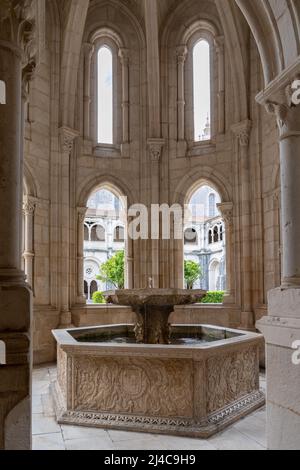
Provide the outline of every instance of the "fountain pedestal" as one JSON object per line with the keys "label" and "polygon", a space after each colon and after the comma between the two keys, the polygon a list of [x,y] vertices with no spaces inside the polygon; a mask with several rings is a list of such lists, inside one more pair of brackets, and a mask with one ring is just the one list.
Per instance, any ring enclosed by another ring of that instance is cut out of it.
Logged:
{"label": "fountain pedestal", "polygon": [[137,342],[147,344],[169,344],[170,332],[169,318],[176,305],[183,305],[194,304],[202,299],[207,293],[201,290],[163,289],[150,289],[126,290],[119,290],[103,293],[107,302],[116,305],[130,306],[136,314],[137,318],[135,329],[135,333]]}

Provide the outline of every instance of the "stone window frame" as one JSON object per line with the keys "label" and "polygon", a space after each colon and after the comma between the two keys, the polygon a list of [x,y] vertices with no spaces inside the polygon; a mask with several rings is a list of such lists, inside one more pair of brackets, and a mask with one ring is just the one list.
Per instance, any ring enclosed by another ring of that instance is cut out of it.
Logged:
{"label": "stone window frame", "polygon": [[[183,132],[191,155],[195,154],[203,148],[215,145],[217,134],[225,134],[225,59],[224,38],[212,23],[204,20],[200,20],[188,27],[181,39],[180,44],[177,48],[177,58],[178,56],[178,51],[182,51],[184,64],[182,71],[178,70],[178,74],[183,74],[182,78],[184,90],[184,115]],[[211,87],[210,91],[211,95],[211,136],[210,140],[200,141],[195,141],[194,128],[194,106],[193,83],[193,52],[195,45],[201,40],[207,41],[210,47],[210,65]],[[180,104],[178,104],[178,117],[180,114]],[[178,88],[178,95],[181,93]],[[180,137],[178,130],[178,140]],[[181,124],[178,123],[179,128]]]}
{"label": "stone window frame", "polygon": [[[113,157],[128,156],[128,149],[130,142],[130,70],[129,51],[120,35],[111,28],[101,28],[92,34],[88,42],[83,45],[84,54],[84,137],[92,142],[93,152],[96,156],[109,157]],[[97,78],[98,74],[98,52],[102,47],[106,47],[110,49],[113,57],[113,144],[101,143],[98,142],[98,84]]]}

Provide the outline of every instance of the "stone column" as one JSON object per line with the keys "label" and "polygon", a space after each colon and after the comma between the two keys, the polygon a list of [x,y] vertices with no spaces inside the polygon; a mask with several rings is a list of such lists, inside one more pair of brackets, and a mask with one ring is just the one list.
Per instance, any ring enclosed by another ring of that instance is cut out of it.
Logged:
{"label": "stone column", "polygon": [[90,136],[90,115],[91,93],[91,62],[92,56],[94,52],[94,45],[90,43],[86,43],[83,45],[84,51],[84,137],[89,140]]}
{"label": "stone column", "polygon": [[59,206],[60,218],[60,271],[59,275],[60,279],[60,321],[59,328],[66,328],[71,326],[70,295],[69,276],[70,278],[70,178],[70,158],[73,148],[74,141],[78,134],[77,132],[72,129],[63,126],[60,130],[61,160],[60,165],[60,175],[59,186],[60,202]]}
{"label": "stone column", "polygon": [[240,213],[241,231],[241,293],[242,301],[241,324],[241,328],[254,328],[255,321],[252,306],[252,268],[251,229],[251,204],[250,181],[249,145],[251,126],[251,121],[246,120],[233,126],[232,130],[236,139],[240,175],[239,192],[240,205],[239,209]]}
{"label": "stone column", "polygon": [[86,207],[78,207],[77,210],[77,304],[86,304],[86,298],[84,292],[84,223],[86,215],[87,209]]}
{"label": "stone column", "polygon": [[[149,139],[148,142],[149,152],[151,164],[151,204],[159,204],[160,198],[160,186],[159,182],[160,172],[160,164],[163,147],[165,142],[164,139]],[[150,239],[151,247],[151,277],[154,288],[160,288],[160,241],[158,240]],[[151,207],[149,207],[149,218],[151,215]]]}
{"label": "stone column", "polygon": [[279,131],[281,189],[282,261],[283,261],[282,286],[269,292],[268,299],[268,316],[257,322],[257,326],[264,335],[266,340],[267,374],[267,429],[268,447],[272,450],[298,450],[300,446],[300,402],[299,398],[300,382],[300,366],[299,362],[300,352],[300,252],[299,248],[300,232],[300,213],[299,209],[300,193],[300,105],[297,106],[290,101],[290,86],[282,88],[278,82],[274,82],[271,86],[257,97],[258,102],[265,105],[268,111],[276,115]]}
{"label": "stone column", "polygon": [[225,223],[225,237],[226,269],[226,293],[224,299],[224,303],[231,304],[235,302],[233,284],[232,280],[233,268],[233,242],[232,238],[233,230],[233,203],[229,202],[227,203],[222,203],[217,205],[218,208]]}
{"label": "stone column", "polygon": [[178,138],[177,136],[178,141],[183,141],[185,138],[185,95],[184,78],[185,62],[187,57],[188,51],[187,46],[183,45],[177,47],[176,53],[177,55],[177,108],[178,130]]}
{"label": "stone column", "polygon": [[31,330],[32,296],[24,274],[20,269],[21,261],[22,213],[23,176],[22,157],[22,129],[23,125],[22,100],[22,72],[25,76],[28,64],[34,69],[37,46],[35,41],[37,26],[35,18],[37,4],[30,0],[16,1],[7,0],[0,3],[0,79],[5,83],[6,93],[6,102],[0,105],[0,214],[1,218],[0,229],[0,340],[6,344],[6,365],[0,366],[0,449],[15,450],[29,450],[31,445]]}
{"label": "stone column", "polygon": [[225,131],[225,70],[224,47],[224,36],[219,36],[215,38],[215,46],[217,55],[218,63],[218,132],[223,135]]}
{"label": "stone column", "polygon": [[123,125],[122,148],[122,155],[129,158],[129,144],[130,140],[129,131],[129,110],[130,106],[129,101],[129,53],[128,49],[124,48],[119,48],[119,56],[122,68],[122,121]]}
{"label": "stone column", "polygon": [[34,255],[35,257],[34,248],[34,217],[36,206],[36,199],[30,196],[24,196],[23,206],[24,220],[25,224],[24,229],[24,251],[23,255],[25,264],[25,272],[27,279],[28,284],[30,285],[32,290],[34,291]]}

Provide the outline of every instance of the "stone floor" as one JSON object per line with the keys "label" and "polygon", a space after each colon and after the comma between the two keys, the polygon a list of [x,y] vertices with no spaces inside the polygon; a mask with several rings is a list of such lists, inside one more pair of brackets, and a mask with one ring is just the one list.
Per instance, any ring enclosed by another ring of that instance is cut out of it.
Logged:
{"label": "stone floor", "polygon": [[[265,420],[265,410],[262,409],[228,428],[223,432],[207,440],[155,435],[88,428],[58,425],[55,418],[52,400],[49,391],[50,382],[55,380],[57,368],[53,365],[33,369],[33,450],[40,450],[262,450],[266,449]],[[265,378],[261,375],[261,387],[265,390]]]}

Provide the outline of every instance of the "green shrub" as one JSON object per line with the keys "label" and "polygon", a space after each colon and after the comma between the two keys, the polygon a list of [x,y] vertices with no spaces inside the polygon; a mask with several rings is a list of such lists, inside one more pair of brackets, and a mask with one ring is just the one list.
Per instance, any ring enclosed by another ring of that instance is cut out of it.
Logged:
{"label": "green shrub", "polygon": [[207,294],[201,301],[201,303],[212,304],[222,304],[224,299],[224,296],[225,292],[221,291],[217,291],[219,292],[207,292]]}
{"label": "green shrub", "polygon": [[92,297],[93,303],[96,304],[105,304],[106,302],[102,292],[95,292]]}

